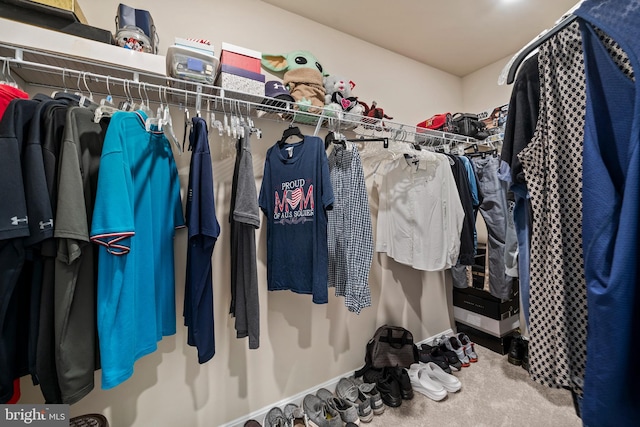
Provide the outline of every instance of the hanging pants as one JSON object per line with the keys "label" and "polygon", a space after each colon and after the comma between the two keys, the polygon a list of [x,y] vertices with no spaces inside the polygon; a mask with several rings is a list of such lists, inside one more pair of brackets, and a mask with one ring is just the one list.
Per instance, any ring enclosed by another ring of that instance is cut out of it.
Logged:
{"label": "hanging pants", "polygon": [[507,220],[506,183],[498,179],[498,171],[501,161],[496,157],[488,156],[484,158],[478,157],[472,158],[472,163],[478,179],[478,185],[483,197],[479,206],[479,210],[486,224],[488,232],[489,274],[490,294],[501,299],[507,299],[511,297],[512,279],[505,274],[505,245]]}

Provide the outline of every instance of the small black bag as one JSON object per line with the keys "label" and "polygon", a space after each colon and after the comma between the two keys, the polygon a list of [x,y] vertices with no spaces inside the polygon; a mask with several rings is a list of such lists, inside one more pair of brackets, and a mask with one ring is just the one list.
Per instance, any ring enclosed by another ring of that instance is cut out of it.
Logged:
{"label": "small black bag", "polygon": [[452,120],[454,128],[454,133],[478,139],[484,139],[488,137],[489,133],[486,129],[485,123],[479,119],[477,114],[463,113],[457,113],[453,115]]}
{"label": "small black bag", "polygon": [[355,376],[361,376],[364,372],[370,368],[399,367],[407,368],[418,360],[417,355],[417,348],[414,344],[412,333],[404,328],[395,326],[383,325],[377,329],[373,337],[366,345],[365,360],[365,366],[360,370],[356,372]]}

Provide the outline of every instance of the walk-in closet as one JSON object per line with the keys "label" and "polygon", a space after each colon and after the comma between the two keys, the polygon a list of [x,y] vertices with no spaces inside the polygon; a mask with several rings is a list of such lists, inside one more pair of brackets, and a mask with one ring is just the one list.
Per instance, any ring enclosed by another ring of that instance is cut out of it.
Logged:
{"label": "walk-in closet", "polygon": [[638,162],[640,90],[633,70],[640,66],[640,4],[637,0],[489,1],[326,1],[315,4],[277,0],[158,1],[0,0],[0,415],[0,425],[295,427],[469,425],[568,426],[634,426],[640,418],[635,330],[640,326],[638,280]]}

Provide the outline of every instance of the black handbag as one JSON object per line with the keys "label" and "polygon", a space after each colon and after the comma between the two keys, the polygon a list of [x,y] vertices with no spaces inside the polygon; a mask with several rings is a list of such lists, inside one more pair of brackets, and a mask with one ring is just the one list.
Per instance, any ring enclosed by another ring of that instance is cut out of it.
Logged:
{"label": "black handbag", "polygon": [[453,115],[452,120],[454,128],[454,133],[477,139],[484,139],[489,136],[489,132],[487,131],[485,123],[479,119],[477,114],[463,113],[457,113]]}

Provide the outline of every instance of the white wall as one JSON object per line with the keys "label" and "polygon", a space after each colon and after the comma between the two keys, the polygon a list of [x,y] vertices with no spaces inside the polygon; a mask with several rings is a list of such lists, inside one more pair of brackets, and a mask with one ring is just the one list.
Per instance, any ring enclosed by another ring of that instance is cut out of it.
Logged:
{"label": "white wall", "polygon": [[[95,391],[71,408],[72,415],[91,412],[104,413],[115,427],[211,426],[222,424],[362,366],[365,344],[378,326],[385,323],[402,325],[411,330],[418,341],[451,328],[452,322],[449,313],[451,289],[443,273],[420,273],[379,255],[375,255],[370,277],[374,305],[358,316],[347,311],[341,298],[331,296],[328,305],[313,305],[310,297],[284,291],[266,292],[266,227],[257,231],[261,318],[261,347],[249,352],[246,339],[236,340],[233,319],[229,317],[229,227],[227,222],[233,163],[229,148],[233,142],[216,136],[211,137],[217,209],[222,230],[213,255],[216,355],[210,362],[199,366],[195,349],[188,346],[181,316],[184,287],[186,232],[181,230],[176,239],[176,278],[178,334],[161,340],[158,351],[137,361],[133,377],[114,389],[101,391],[98,371]],[[256,0],[226,0],[156,1],[129,0],[125,4],[151,10],[161,38],[160,53],[164,53],[175,36],[209,38],[217,50],[223,41],[270,53],[299,49],[311,50],[322,61],[326,70],[344,75],[358,84],[353,93],[366,102],[374,100],[398,121],[414,124],[435,113],[463,109],[463,85],[461,79],[301,18]],[[97,1],[81,0],[80,4],[91,25],[112,30],[118,1]],[[259,187],[266,149],[279,137],[285,125],[259,120],[266,138],[253,140],[254,166]],[[40,392],[25,378],[22,383],[24,402],[41,402]],[[176,156],[183,192],[187,184],[190,155]],[[372,194],[371,200],[375,222],[377,198]]]}
{"label": "white wall", "polygon": [[495,107],[509,103],[512,87],[511,85],[504,85],[500,86],[497,84],[498,78],[503,68],[511,58],[511,55],[478,70],[462,78],[463,104],[463,108],[465,112],[480,112],[493,109]]}

